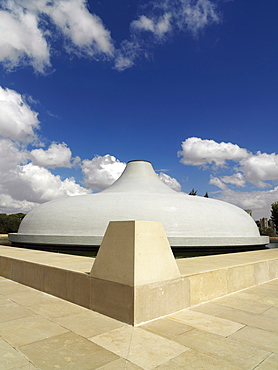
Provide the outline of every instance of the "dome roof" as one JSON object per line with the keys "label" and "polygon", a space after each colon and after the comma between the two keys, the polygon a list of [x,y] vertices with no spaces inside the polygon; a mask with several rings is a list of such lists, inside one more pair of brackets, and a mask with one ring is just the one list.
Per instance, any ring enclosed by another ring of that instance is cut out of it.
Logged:
{"label": "dome roof", "polygon": [[179,193],[171,189],[159,179],[150,162],[144,161],[130,161],[119,179],[104,191],[98,193],[68,197],[45,203],[37,207],[27,214],[21,224],[17,234],[10,234],[10,241],[17,243],[68,245],[100,245],[109,221],[144,220],[162,222],[171,246],[230,246],[261,245],[269,243],[266,237],[260,237],[257,226],[251,216],[238,207],[228,203],[213,199]]}

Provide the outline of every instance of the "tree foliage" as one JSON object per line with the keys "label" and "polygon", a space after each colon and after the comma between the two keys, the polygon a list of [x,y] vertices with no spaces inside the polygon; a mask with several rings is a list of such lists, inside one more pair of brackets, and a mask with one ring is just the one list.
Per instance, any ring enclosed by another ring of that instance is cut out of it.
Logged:
{"label": "tree foliage", "polygon": [[197,190],[196,190],[193,188],[189,193],[189,195],[193,195],[193,196],[197,195]]}
{"label": "tree foliage", "polygon": [[25,215],[26,214],[22,213],[12,214],[8,215],[4,213],[0,213],[0,234],[5,234],[17,232],[20,224]]}
{"label": "tree foliage", "polygon": [[270,227],[266,227],[266,228],[259,229],[260,233],[260,235],[268,236],[272,237],[276,236],[276,234],[274,230]]}
{"label": "tree foliage", "polygon": [[274,223],[276,227],[276,232],[278,229],[278,202],[276,202],[271,205],[271,219]]}

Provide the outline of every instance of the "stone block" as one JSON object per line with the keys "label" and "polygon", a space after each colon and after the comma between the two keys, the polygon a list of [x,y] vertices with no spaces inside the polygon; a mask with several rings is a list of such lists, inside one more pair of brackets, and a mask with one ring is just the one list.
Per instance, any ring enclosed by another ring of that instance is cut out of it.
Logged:
{"label": "stone block", "polygon": [[278,278],[278,260],[270,260],[269,263],[269,276],[270,280],[277,278]]}
{"label": "stone block", "polygon": [[23,269],[22,283],[33,288],[38,290],[42,290],[43,276],[43,266],[39,264],[38,264],[25,261],[23,263],[22,261]]}
{"label": "stone block", "polygon": [[190,293],[191,297],[190,306],[195,305],[212,300],[227,294],[227,282],[226,273],[227,275],[225,268],[220,270],[216,270],[197,274],[190,276]]}
{"label": "stone block", "polygon": [[93,310],[113,318],[130,324],[134,324],[134,287],[127,285],[109,281],[91,278],[91,282],[90,297],[91,301],[90,308]]}
{"label": "stone block", "polygon": [[91,277],[86,274],[78,273],[71,271],[69,271],[67,276],[66,291],[67,300],[74,303],[84,307],[86,308],[90,308],[91,279],[89,278]]}
{"label": "stone block", "polygon": [[228,294],[234,292],[250,287],[255,285],[255,281],[254,264],[247,264],[249,265],[238,266],[230,268],[227,271],[227,292]]}
{"label": "stone block", "polygon": [[0,275],[9,279],[11,279],[12,265],[12,260],[8,257],[1,256],[0,261]]}
{"label": "stone block", "polygon": [[135,325],[140,323],[149,321],[169,314],[180,310],[184,308],[186,303],[186,292],[184,288],[184,283],[182,279],[177,279],[164,282],[135,286],[134,309],[134,323]]}
{"label": "stone block", "polygon": [[269,266],[268,261],[264,261],[266,262],[262,262],[254,264],[255,283],[257,285],[261,284],[268,281],[269,279]]}
{"label": "stone block", "polygon": [[68,271],[66,270],[48,266],[43,266],[43,281],[42,290],[45,292],[66,300],[67,298],[67,283]]}
{"label": "stone block", "polygon": [[23,276],[24,274],[24,264],[22,260],[13,259],[12,261],[11,272],[11,279],[16,282],[24,284]]}

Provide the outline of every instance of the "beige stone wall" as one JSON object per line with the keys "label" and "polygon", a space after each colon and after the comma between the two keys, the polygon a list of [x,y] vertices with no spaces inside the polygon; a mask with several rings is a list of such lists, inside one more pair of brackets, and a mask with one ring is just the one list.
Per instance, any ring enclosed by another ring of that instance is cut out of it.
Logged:
{"label": "beige stone wall", "polygon": [[[138,324],[179,310],[224,296],[230,293],[254,286],[278,277],[278,250],[267,250],[205,257],[179,261],[179,265],[188,263],[188,267],[195,267],[195,273],[183,273],[181,278],[171,280],[161,283],[157,282],[150,284],[137,286],[135,290],[131,286],[122,284],[105,282],[90,276],[86,273],[68,269],[66,264],[62,267],[55,267],[45,261],[45,256],[52,253],[46,252],[26,250],[22,249],[16,257],[12,257],[11,248],[2,246],[0,250],[0,275],[7,278],[93,310],[99,311],[106,315],[131,324]],[[63,266],[63,256],[55,255],[56,259],[60,259]],[[73,262],[79,257],[73,256],[68,256]],[[203,266],[206,262],[210,265],[210,269]],[[239,262],[235,262],[237,255],[240,255]],[[88,259],[88,264],[94,259]]]}

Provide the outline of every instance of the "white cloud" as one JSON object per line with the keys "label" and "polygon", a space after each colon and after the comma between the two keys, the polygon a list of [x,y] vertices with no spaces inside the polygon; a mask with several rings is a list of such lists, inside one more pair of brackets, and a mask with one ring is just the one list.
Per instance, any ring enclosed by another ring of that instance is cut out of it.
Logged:
{"label": "white cloud", "polygon": [[8,70],[12,70],[21,66],[31,65],[37,73],[46,73],[51,66],[50,51],[55,52],[53,40],[63,39],[65,50],[78,56],[84,56],[113,61],[115,68],[121,71],[134,65],[137,58],[149,56],[149,50],[158,43],[165,42],[171,33],[185,31],[197,36],[200,31],[210,24],[220,22],[220,17],[216,5],[210,0],[155,0],[144,5],[142,14],[130,23],[130,39],[119,42],[120,46],[116,48],[110,32],[97,15],[90,12],[86,0],[19,0],[15,1],[7,0],[0,0],[0,60]]}
{"label": "white cloud", "polygon": [[21,65],[31,65],[38,72],[43,73],[46,68],[50,66],[50,59],[49,47],[43,33],[38,26],[38,19],[34,13],[26,12],[21,8],[16,6],[11,2],[3,1],[1,5],[13,5],[10,11],[0,10],[0,60],[9,71]]}
{"label": "white cloud", "polygon": [[78,55],[83,55],[92,57],[96,54],[102,54],[108,57],[112,57],[114,53],[114,46],[109,32],[104,26],[100,18],[89,12],[86,0],[57,0],[53,1],[43,0],[20,0],[16,1],[2,0],[0,4],[0,60],[8,70],[24,65],[31,65],[36,72],[45,73],[51,65],[50,60],[51,41],[53,37],[57,38],[57,33],[53,28],[53,24],[58,29],[66,42],[65,44],[67,51],[73,52]]}
{"label": "white cloud", "polygon": [[160,180],[162,181],[172,189],[178,192],[182,191],[181,190],[181,184],[174,178],[173,178],[166,174],[161,172],[159,175]]}
{"label": "white cloud", "polygon": [[47,150],[41,148],[32,150],[30,153],[29,157],[32,161],[34,165],[50,168],[63,167],[72,167],[73,163],[71,150],[69,149],[65,143],[60,144],[52,143]]}
{"label": "white cloud", "polygon": [[119,71],[124,71],[125,69],[130,68],[134,65],[136,60],[140,55],[144,53],[142,49],[141,48],[140,41],[136,40],[130,41],[124,40],[121,44],[121,45],[120,49],[116,51],[115,65],[115,69]]}
{"label": "white cloud", "polygon": [[27,200],[21,201],[12,198],[10,195],[1,193],[1,187],[0,189],[0,211],[7,214],[12,213],[18,213],[20,212],[27,213],[37,205],[36,203],[25,201]]}
{"label": "white cloud", "polygon": [[113,156],[108,154],[103,156],[96,156],[91,160],[86,159],[82,161],[82,165],[81,165],[84,176],[84,182],[87,188],[102,190],[106,188],[116,181],[120,176],[125,168],[126,164],[120,161]]}
{"label": "white cloud", "polygon": [[109,31],[105,29],[100,18],[88,11],[87,5],[85,0],[61,0],[53,3],[47,1],[44,10],[51,18],[54,23],[60,30],[64,36],[70,40],[73,46],[79,48],[79,51],[85,52],[85,54],[92,55],[96,53],[103,53],[112,56],[114,52],[114,46]]}
{"label": "white cloud", "polygon": [[[202,166],[202,168],[213,172],[210,176],[209,184],[214,185],[221,189],[219,199],[232,203],[244,209],[251,209],[255,217],[258,218],[269,215],[271,204],[277,201],[278,197],[278,187],[273,187],[273,183],[268,182],[278,181],[278,156],[275,152],[271,154],[258,152],[254,154],[249,151],[234,144],[228,143],[217,143],[213,140],[204,140],[197,138],[188,138],[182,144],[183,150],[177,153],[182,157],[181,163],[189,165]],[[229,185],[248,188],[251,184],[251,189],[258,188],[254,191],[249,191],[241,192],[230,189]],[[231,172],[231,175],[221,176],[221,171]],[[267,188],[274,188],[263,191],[259,188]],[[231,166],[228,160],[235,162]],[[217,171],[218,176],[213,175]]]}
{"label": "white cloud", "polygon": [[151,19],[144,15],[140,16],[138,20],[133,21],[131,24],[131,28],[136,31],[148,31],[152,32],[155,36],[159,38],[163,37],[166,33],[170,31],[172,27],[170,23],[171,15],[170,13],[166,13],[157,19]]}
{"label": "white cloud", "polygon": [[[220,23],[221,19],[215,3],[209,0],[157,0],[149,2],[148,6],[143,6],[144,13],[139,16],[136,20],[132,21],[130,26],[131,32],[131,41],[123,41],[120,48],[116,53],[115,68],[119,70],[123,70],[134,65],[136,59],[143,56],[145,57],[149,55],[149,48],[159,43],[166,42],[168,35],[179,32],[189,32],[195,37],[206,27],[214,23],[216,24]],[[149,35],[148,41],[146,44],[146,39]],[[129,46],[127,49],[127,42]]]}
{"label": "white cloud", "polygon": [[225,176],[221,177],[221,181],[228,184],[232,184],[237,186],[240,187],[244,187],[246,183],[245,177],[240,173],[236,173],[230,176]]}
{"label": "white cloud", "polygon": [[251,183],[255,184],[260,187],[265,187],[270,185],[263,182],[265,181],[274,180],[278,179],[278,155],[275,153],[270,154],[258,152],[257,154],[244,159],[240,161],[240,165],[241,165],[240,169],[245,175],[247,181]]}
{"label": "white cloud", "polygon": [[200,138],[195,137],[191,137],[182,142],[182,150],[178,152],[178,156],[182,157],[180,161],[184,164],[189,165],[201,166],[208,164],[213,164],[216,166],[224,166],[227,160],[237,161],[241,159],[249,157],[250,153],[245,149],[241,148],[236,144],[221,142],[220,144],[213,140],[204,140]]}
{"label": "white cloud", "polygon": [[2,180],[5,176],[7,170],[8,172],[11,168],[15,168],[18,164],[26,162],[28,157],[28,152],[24,149],[20,148],[16,143],[9,139],[0,139],[0,183],[2,177]]}
{"label": "white cloud", "polygon": [[[59,167],[71,167],[79,158],[72,158],[71,150],[64,144],[52,143],[47,150],[39,148],[28,151],[28,144],[34,145],[38,142],[36,132],[39,128],[38,114],[31,109],[20,94],[13,90],[0,88],[0,211],[5,212],[27,212],[37,204],[60,197],[68,195],[75,195],[88,193],[88,190],[78,185],[73,178],[68,178],[63,180],[58,176],[53,175],[46,167],[52,168]],[[32,159],[34,163],[27,163]]]}
{"label": "white cloud", "polygon": [[239,192],[234,191],[230,189],[223,190],[217,198],[218,199],[234,204],[246,210],[251,208],[254,219],[259,219],[263,217],[270,217],[271,204],[277,201],[278,197],[278,187],[273,188],[273,189],[266,191]]}
{"label": "white cloud", "polygon": [[76,183],[73,178],[67,178],[63,180],[57,175],[53,175],[50,171],[45,168],[37,166],[32,163],[26,164],[30,156],[30,154],[26,148],[22,148],[19,144],[9,139],[0,139],[0,212],[27,212],[36,205],[43,202],[69,195],[76,195],[88,193],[88,191]]}
{"label": "white cloud", "polygon": [[221,179],[217,177],[211,176],[210,179],[209,184],[214,185],[220,188],[221,189],[227,189],[227,185],[222,181],[221,180]]}
{"label": "white cloud", "polygon": [[31,163],[21,166],[19,165],[15,168],[9,171],[5,180],[2,185],[3,187],[12,198],[21,201],[25,201],[37,203],[41,203],[65,196],[70,196],[84,194],[88,193],[88,191],[77,184],[73,178],[69,178],[62,180],[59,175],[54,175],[48,170],[44,168],[36,166]]}
{"label": "white cloud", "polygon": [[30,142],[35,141],[37,137],[35,131],[39,128],[38,113],[32,111],[28,104],[24,100],[23,96],[13,90],[7,89],[3,89],[0,85],[0,136],[23,142]]}
{"label": "white cloud", "polygon": [[219,23],[221,19],[215,3],[211,1],[207,0],[199,0],[195,1],[189,0],[180,0],[176,2],[181,4],[176,7],[175,15],[176,21],[180,29],[188,29],[196,36],[200,30],[213,23]]}

